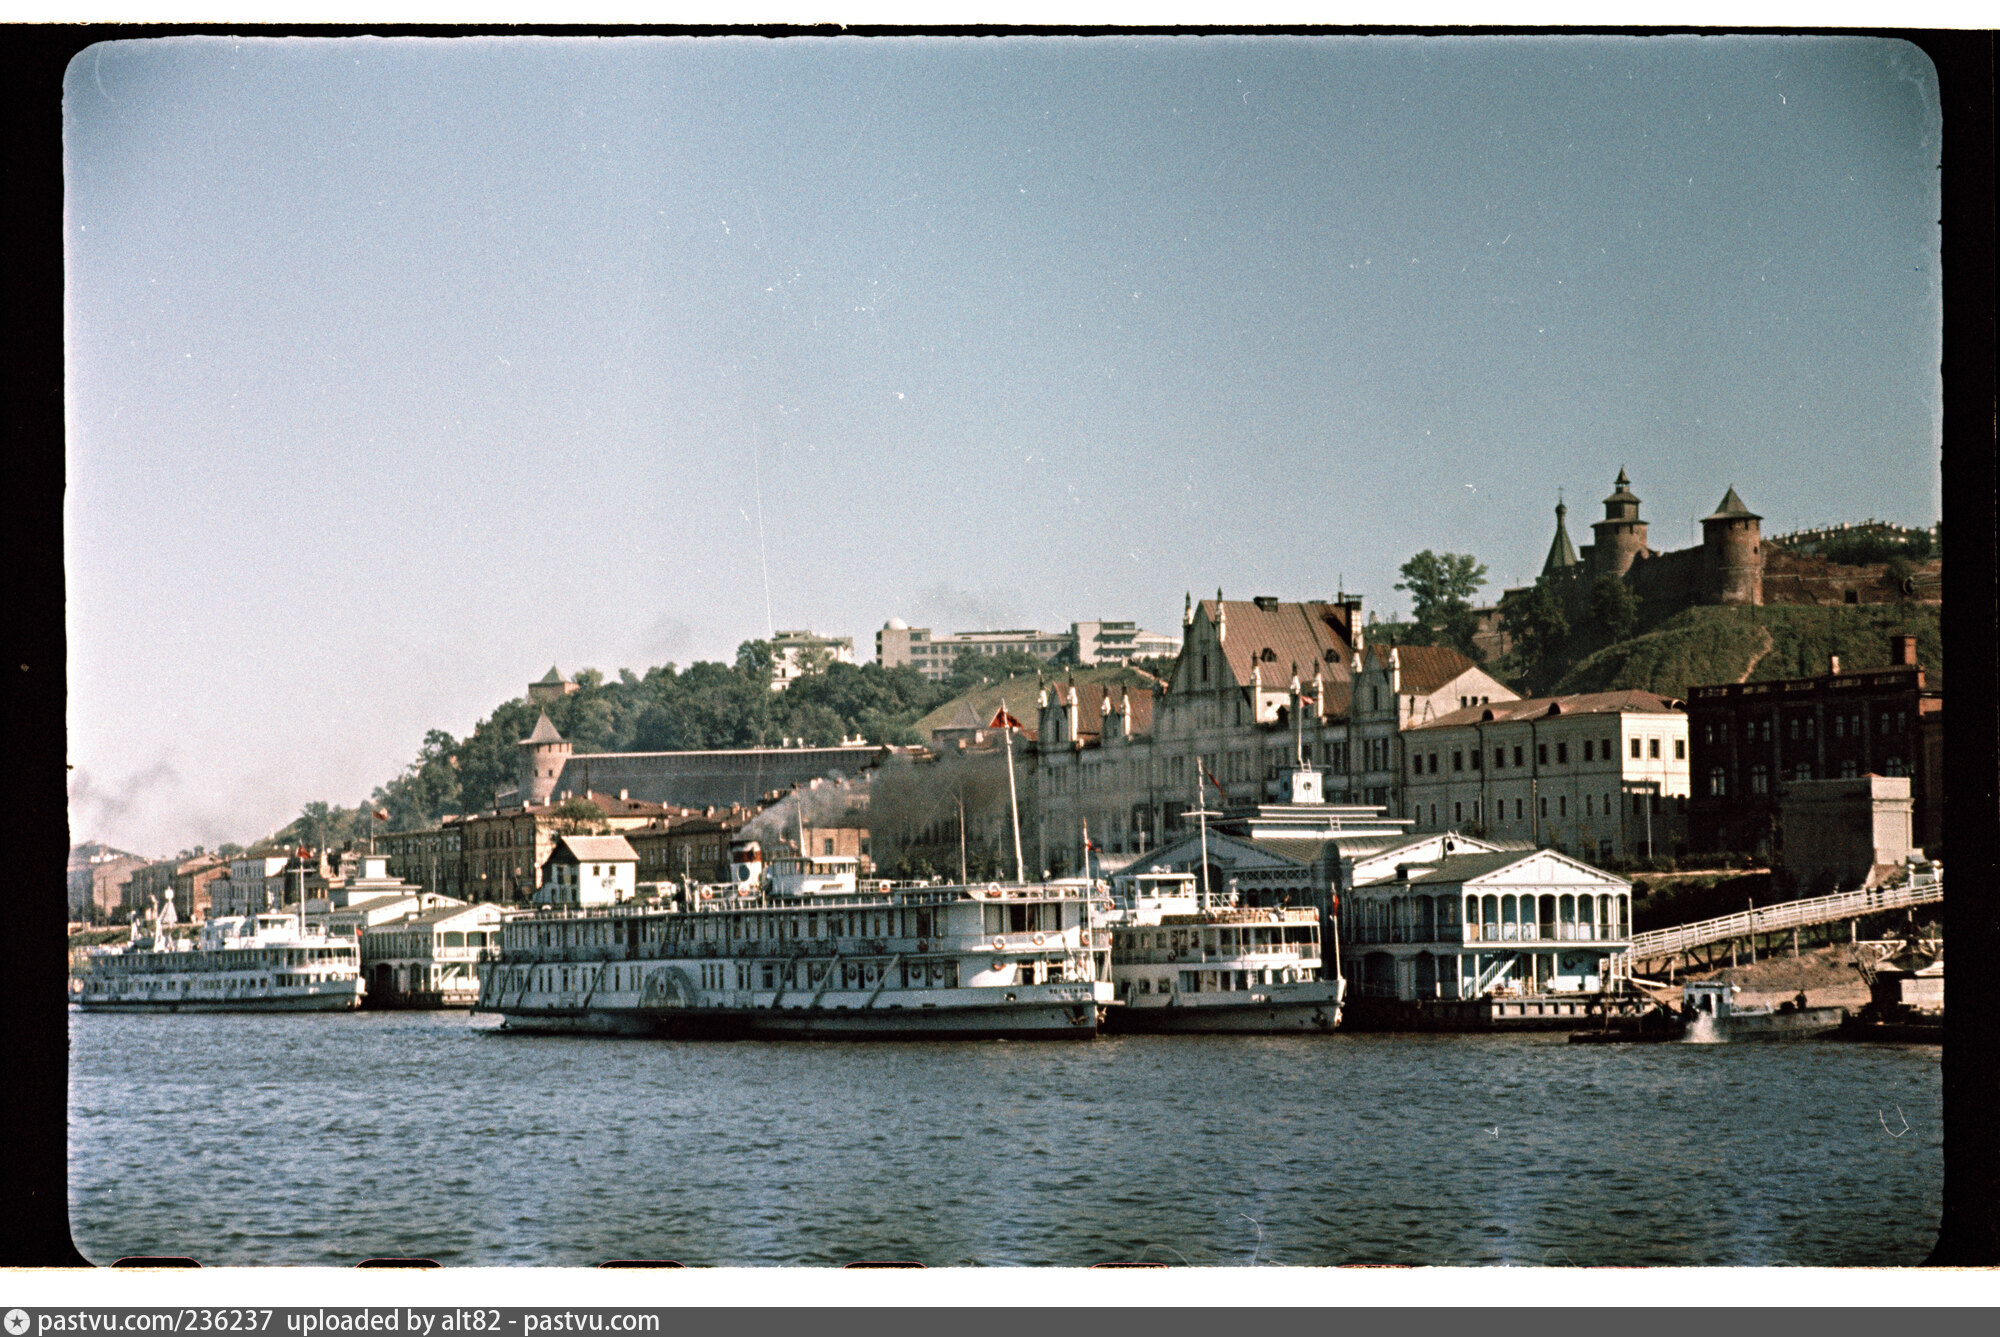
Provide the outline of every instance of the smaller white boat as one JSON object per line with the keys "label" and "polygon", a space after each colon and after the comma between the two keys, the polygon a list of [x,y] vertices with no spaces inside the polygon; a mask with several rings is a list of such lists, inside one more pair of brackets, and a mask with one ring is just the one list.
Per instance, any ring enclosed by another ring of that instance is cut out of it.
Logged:
{"label": "smaller white boat", "polygon": [[1319,913],[1313,908],[1201,908],[1193,873],[1148,873],[1115,879],[1113,903],[1095,922],[1111,939],[1111,976],[1117,1003],[1106,1011],[1104,1027],[1109,1032],[1331,1032],[1338,1023],[1345,981],[1321,978]]}

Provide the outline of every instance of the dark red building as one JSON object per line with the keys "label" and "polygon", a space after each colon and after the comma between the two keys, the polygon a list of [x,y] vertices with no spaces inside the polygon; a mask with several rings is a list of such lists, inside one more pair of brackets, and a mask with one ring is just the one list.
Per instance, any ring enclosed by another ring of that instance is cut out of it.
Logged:
{"label": "dark red building", "polygon": [[1942,792],[1942,689],[1927,687],[1913,636],[1892,636],[1890,667],[1844,674],[1835,657],[1827,674],[1813,678],[1692,687],[1688,699],[1692,796],[1689,807],[1689,838],[1694,851],[1770,854],[1777,820],[1780,785],[1795,780],[1850,778],[1870,774],[1911,778],[1917,841],[1928,849],[1941,844]]}

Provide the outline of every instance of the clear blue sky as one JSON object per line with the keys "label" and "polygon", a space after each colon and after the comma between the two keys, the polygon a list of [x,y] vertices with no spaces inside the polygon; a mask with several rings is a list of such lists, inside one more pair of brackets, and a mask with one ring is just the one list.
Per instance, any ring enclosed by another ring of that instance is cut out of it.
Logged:
{"label": "clear blue sky", "polygon": [[73,833],[151,854],[265,834],[314,799],[352,805],[410,760],[429,726],[460,733],[540,673],[722,658],[775,625],[851,635],[864,658],[888,616],[947,630],[1125,617],[1175,633],[1184,591],[1307,598],[1354,590],[1382,617],[1407,607],[1395,570],[1421,548],[1476,553],[1500,589],[1539,569],[1560,486],[1581,534],[1624,466],[1662,550],[1685,546],[1729,484],[1776,530],[1864,516],[1928,525],[1939,515],[1939,106],[1930,62],[1908,44],[1868,39],[1673,39],[298,40],[183,38],[93,46],[72,65],[66,87],[69,444],[66,516]]}

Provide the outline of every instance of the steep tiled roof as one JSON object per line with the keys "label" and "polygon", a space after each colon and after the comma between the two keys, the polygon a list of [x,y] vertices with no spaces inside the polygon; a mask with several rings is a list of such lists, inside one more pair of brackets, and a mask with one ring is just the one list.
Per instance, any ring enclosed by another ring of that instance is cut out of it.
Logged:
{"label": "steep tiled roof", "polygon": [[1310,681],[1316,668],[1330,678],[1346,678],[1351,647],[1346,627],[1346,611],[1337,604],[1318,602],[1273,602],[1267,607],[1256,602],[1206,599],[1198,604],[1201,613],[1213,624],[1222,613],[1224,655],[1237,686],[1248,686],[1253,665],[1261,665],[1265,686],[1288,684],[1294,663],[1302,680]]}
{"label": "steep tiled roof", "polygon": [[1536,718],[1560,718],[1578,715],[1633,713],[1669,714],[1683,712],[1685,706],[1669,698],[1644,690],[1624,690],[1556,697],[1506,701],[1467,707],[1409,727],[1413,729],[1460,727],[1488,721],[1503,722]]}
{"label": "steep tiled roof", "polygon": [[559,686],[564,684],[565,680],[556,666],[553,663],[545,676],[532,685],[541,686]]}
{"label": "steep tiled roof", "polygon": [[[1447,646],[1396,646],[1401,690],[1412,694],[1427,695],[1439,690],[1478,665],[1457,649]],[[1388,662],[1388,647],[1371,645],[1368,652],[1373,663],[1384,665]]]}
{"label": "steep tiled roof", "polygon": [[539,715],[537,723],[529,736],[521,742],[531,744],[563,741],[562,737],[550,720],[545,709]]}
{"label": "steep tiled roof", "polygon": [[1114,715],[1119,712],[1121,704],[1129,700],[1131,707],[1131,735],[1135,737],[1151,734],[1156,694],[1148,688],[1101,682],[1072,682],[1066,679],[1050,684],[1051,703],[1066,699],[1073,687],[1078,705],[1077,735],[1084,742],[1100,741],[1105,720],[1102,703],[1108,698]]}

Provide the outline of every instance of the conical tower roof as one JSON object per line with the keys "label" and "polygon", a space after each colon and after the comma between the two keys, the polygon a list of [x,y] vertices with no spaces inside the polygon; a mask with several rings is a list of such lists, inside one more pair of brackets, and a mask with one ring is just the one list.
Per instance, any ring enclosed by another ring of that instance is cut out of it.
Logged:
{"label": "conical tower roof", "polygon": [[1560,573],[1579,564],[1578,556],[1566,529],[1565,520],[1567,508],[1560,500],[1555,510],[1556,518],[1556,531],[1542,572],[1544,576]]}
{"label": "conical tower roof", "polygon": [[562,686],[566,681],[556,665],[552,664],[547,673],[532,685],[541,686]]}
{"label": "conical tower roof", "polygon": [[1749,510],[1738,496],[1732,485],[1727,490],[1724,497],[1713,514],[1704,520],[1739,519],[1749,519],[1760,520],[1764,518]]}
{"label": "conical tower roof", "polygon": [[521,741],[523,746],[565,741],[550,720],[545,709],[540,714],[536,725],[530,735]]}

